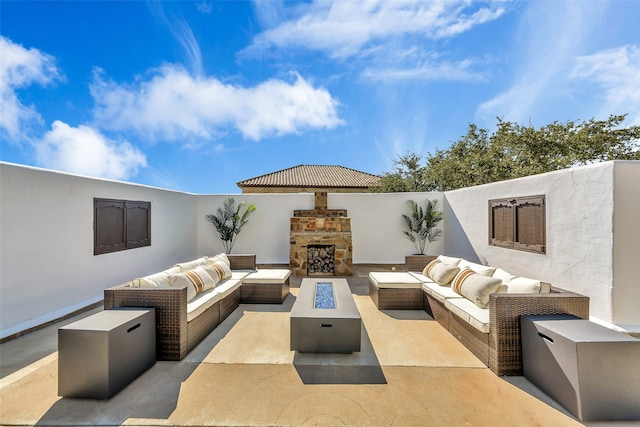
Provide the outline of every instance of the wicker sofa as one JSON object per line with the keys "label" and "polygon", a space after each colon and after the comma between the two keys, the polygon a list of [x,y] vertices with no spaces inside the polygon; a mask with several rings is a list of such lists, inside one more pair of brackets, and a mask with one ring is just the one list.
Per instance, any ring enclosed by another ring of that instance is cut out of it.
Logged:
{"label": "wicker sofa", "polygon": [[[156,309],[156,359],[161,360],[181,360],[199,343],[237,308],[241,301],[241,290],[244,280],[260,270],[256,271],[255,255],[227,255],[232,276],[217,283],[214,288],[199,294],[189,301],[187,286],[132,286],[130,282],[113,287],[104,290],[104,308],[109,309],[121,307],[152,307]],[[279,281],[278,291],[281,302],[289,291],[289,270],[274,270]],[[258,283],[265,280],[265,273],[256,274]],[[266,286],[265,289],[273,289],[273,286]],[[263,302],[278,302],[271,300]]]}
{"label": "wicker sofa", "polygon": [[[581,318],[589,318],[589,298],[585,296],[554,287],[541,281],[538,289],[529,285],[534,282],[530,279],[523,280],[507,273],[503,270],[460,260],[464,267],[479,270],[488,277],[499,277],[501,283],[495,291],[486,295],[488,300],[486,307],[480,307],[464,296],[458,293],[450,286],[438,284],[430,277],[422,272],[372,272],[369,276],[369,294],[379,310],[404,309],[424,309],[439,323],[494,372],[498,375],[522,375],[522,358],[519,319],[521,315],[571,314]],[[452,261],[450,257],[438,257]],[[514,285],[509,289],[509,282]]]}

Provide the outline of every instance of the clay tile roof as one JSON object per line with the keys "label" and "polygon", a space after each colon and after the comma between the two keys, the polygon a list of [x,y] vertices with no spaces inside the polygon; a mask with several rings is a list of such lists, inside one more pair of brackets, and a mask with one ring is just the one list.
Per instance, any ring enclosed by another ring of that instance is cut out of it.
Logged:
{"label": "clay tile roof", "polygon": [[333,187],[356,188],[367,188],[378,183],[381,177],[341,166],[309,165],[299,165],[297,166],[241,181],[236,184],[240,187]]}

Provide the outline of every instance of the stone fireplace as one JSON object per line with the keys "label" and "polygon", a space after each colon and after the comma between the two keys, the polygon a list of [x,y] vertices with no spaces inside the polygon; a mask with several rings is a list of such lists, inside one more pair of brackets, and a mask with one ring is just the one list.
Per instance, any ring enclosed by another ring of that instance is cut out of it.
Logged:
{"label": "stone fireplace", "polygon": [[290,268],[294,276],[352,276],[352,238],[350,220],[346,210],[336,209],[327,209],[327,192],[316,192],[315,197],[315,208],[311,210],[295,210],[293,216],[290,220]]}

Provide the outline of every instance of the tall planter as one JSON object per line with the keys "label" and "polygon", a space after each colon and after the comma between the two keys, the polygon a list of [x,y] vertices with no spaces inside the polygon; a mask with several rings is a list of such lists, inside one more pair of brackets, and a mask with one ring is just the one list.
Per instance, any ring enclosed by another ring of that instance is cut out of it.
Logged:
{"label": "tall planter", "polygon": [[428,263],[437,258],[436,256],[428,255],[405,255],[405,267],[407,271],[417,271],[422,272]]}

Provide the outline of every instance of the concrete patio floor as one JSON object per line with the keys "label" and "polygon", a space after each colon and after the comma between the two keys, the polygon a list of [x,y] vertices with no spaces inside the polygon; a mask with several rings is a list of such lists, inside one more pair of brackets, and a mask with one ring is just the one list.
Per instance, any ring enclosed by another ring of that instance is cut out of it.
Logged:
{"label": "concrete patio floor", "polygon": [[[378,311],[368,296],[366,271],[359,270],[348,280],[363,321],[362,352],[348,355],[328,354],[302,354],[289,351],[289,316],[301,278],[293,278],[291,293],[282,305],[257,305],[243,304],[181,362],[159,362],[111,399],[105,401],[57,397],[57,328],[78,318],[71,319],[0,345],[0,425],[90,426],[133,425],[147,426],[240,425],[284,425],[441,426],[578,426],[583,425],[523,377],[497,377],[423,311]],[[632,425],[628,423],[591,423],[590,425]]]}

